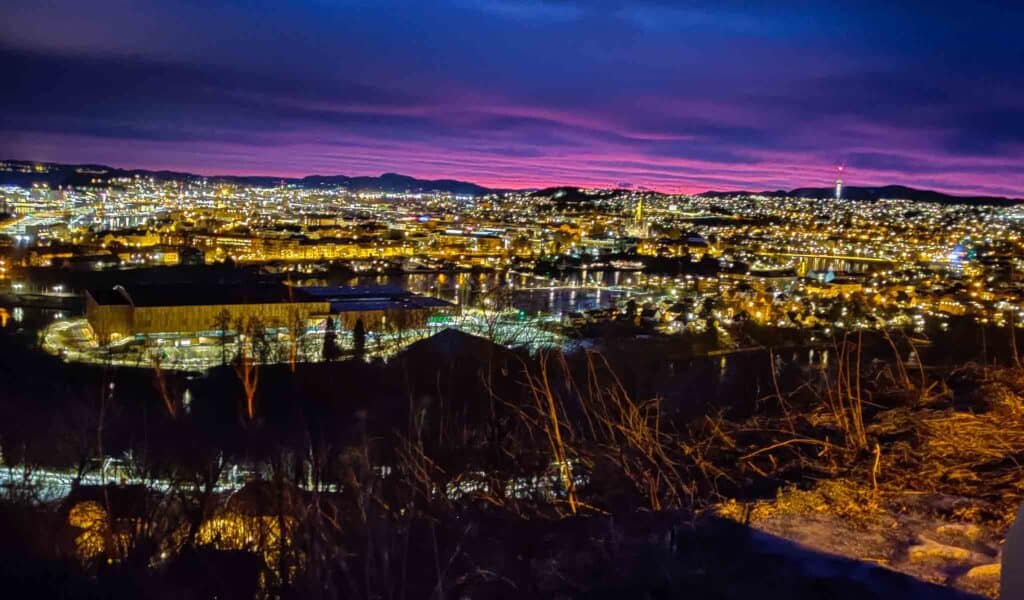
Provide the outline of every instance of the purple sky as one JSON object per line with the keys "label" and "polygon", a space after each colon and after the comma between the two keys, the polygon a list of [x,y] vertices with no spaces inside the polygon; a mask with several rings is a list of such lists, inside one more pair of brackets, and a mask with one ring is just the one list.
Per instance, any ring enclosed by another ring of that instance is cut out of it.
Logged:
{"label": "purple sky", "polygon": [[502,0],[357,1],[353,0],[213,2],[140,0],[6,0],[0,4],[0,63],[5,82],[0,97],[0,157],[186,170],[207,174],[372,175],[390,170],[424,178],[452,177],[500,187],[536,187],[553,184],[646,186],[666,191],[785,188],[830,185],[839,162],[848,165],[844,178],[849,185],[904,184],[947,192],[1024,196],[1024,6],[1019,2],[738,2]]}

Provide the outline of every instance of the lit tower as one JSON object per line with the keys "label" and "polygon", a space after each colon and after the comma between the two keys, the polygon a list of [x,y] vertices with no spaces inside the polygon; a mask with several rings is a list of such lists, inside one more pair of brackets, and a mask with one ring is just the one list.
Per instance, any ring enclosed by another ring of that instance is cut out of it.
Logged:
{"label": "lit tower", "polygon": [[842,164],[837,167],[837,178],[835,184],[835,199],[840,201],[842,192],[842,180],[841,178],[844,167]]}
{"label": "lit tower", "polygon": [[648,233],[645,221],[644,201],[644,197],[642,194],[638,197],[633,216],[632,231],[632,236],[646,238]]}

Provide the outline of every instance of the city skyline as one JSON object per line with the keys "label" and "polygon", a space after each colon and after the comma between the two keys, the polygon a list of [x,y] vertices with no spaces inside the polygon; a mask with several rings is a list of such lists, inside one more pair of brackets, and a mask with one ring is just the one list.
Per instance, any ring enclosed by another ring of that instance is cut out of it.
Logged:
{"label": "city skyline", "polygon": [[0,154],[6,158],[190,171],[199,174],[299,176],[315,173],[361,175],[397,172],[424,179],[452,178],[508,190],[566,184],[593,187],[641,186],[671,192],[832,186],[837,163],[849,166],[845,183],[865,186],[898,184],[953,193],[1024,197],[1024,118],[1018,107],[1024,84],[1017,65],[1024,49],[1012,26],[1015,8],[989,4],[963,6],[860,4],[856,7],[810,9],[791,2],[762,9],[728,3],[711,8],[681,8],[670,3],[576,3],[498,0],[480,3],[294,4],[268,12],[234,4],[169,6],[162,2],[33,5],[15,1],[0,8],[1,55],[10,66],[11,93],[2,103]]}

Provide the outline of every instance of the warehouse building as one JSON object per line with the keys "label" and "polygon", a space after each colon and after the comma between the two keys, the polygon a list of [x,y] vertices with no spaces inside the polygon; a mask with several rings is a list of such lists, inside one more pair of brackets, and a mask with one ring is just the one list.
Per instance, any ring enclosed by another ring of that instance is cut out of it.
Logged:
{"label": "warehouse building", "polygon": [[369,331],[391,327],[417,328],[425,326],[431,315],[450,311],[454,307],[445,301],[416,295],[398,288],[373,286],[363,287],[296,287],[278,284],[206,285],[171,284],[161,285],[116,286],[112,288],[86,291],[86,318],[98,342],[103,345],[129,339],[163,338],[170,339],[218,337],[226,326],[233,328],[235,323],[258,319],[266,329],[286,333],[299,324],[304,329],[319,329],[328,316],[333,316],[341,329],[351,329],[359,319]]}

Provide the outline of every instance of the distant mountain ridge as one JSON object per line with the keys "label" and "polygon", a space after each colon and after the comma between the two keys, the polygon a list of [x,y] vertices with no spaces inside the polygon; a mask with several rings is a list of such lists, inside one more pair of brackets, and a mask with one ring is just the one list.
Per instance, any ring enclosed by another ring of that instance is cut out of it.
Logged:
{"label": "distant mountain ridge", "polygon": [[[93,164],[64,164],[9,160],[0,162],[0,185],[17,185],[26,186],[43,183],[53,186],[92,186],[95,179],[107,182],[112,179],[142,177],[165,181],[192,181],[203,180],[266,187],[274,187],[282,184],[297,185],[308,188],[327,187],[345,187],[354,191],[373,191],[394,193],[411,192],[440,192],[458,195],[483,195],[500,191],[487,188],[473,183],[450,179],[426,180],[394,173],[385,173],[379,176],[312,175],[300,178],[257,176],[218,175],[206,176],[192,173],[163,170],[123,169]],[[35,166],[41,166],[45,170],[36,170]]]}
{"label": "distant mountain ridge", "polygon": [[438,191],[451,193],[457,195],[483,195],[500,191],[484,187],[474,183],[450,179],[425,180],[395,173],[385,173],[377,177],[369,176],[356,176],[352,177],[341,175],[326,176],[322,175],[310,175],[296,181],[304,187],[335,187],[342,186],[355,190],[395,192],[406,191]]}
{"label": "distant mountain ridge", "polygon": [[[379,176],[313,175],[298,178],[289,177],[222,175],[205,176],[192,173],[164,170],[124,169],[94,164],[67,164],[14,160],[0,161],[0,185],[28,186],[39,183],[55,186],[88,186],[95,180],[107,181],[120,178],[146,177],[164,181],[203,180],[266,187],[288,184],[309,188],[344,187],[353,191],[371,191],[393,193],[437,192],[475,196],[512,191],[485,187],[471,182],[449,179],[425,180],[395,173],[385,173]],[[873,201],[883,198],[904,199],[921,202],[1008,206],[1020,203],[1024,200],[992,196],[960,196],[896,185],[873,187],[843,187],[843,200]],[[535,191],[517,190],[531,193],[531,197],[548,197],[562,203],[593,200],[629,190],[611,189],[596,192],[573,186],[556,186]],[[697,196],[712,198],[750,195],[831,199],[834,194],[833,188],[805,188],[757,192],[741,191],[706,191]],[[35,170],[40,165],[44,170]]]}
{"label": "distant mountain ridge", "polygon": [[[1024,200],[993,196],[957,196],[930,190],[922,190],[900,185],[890,185],[871,187],[850,186],[842,188],[842,200],[875,201],[881,199],[900,199],[923,202],[946,204],[963,204],[1009,206],[1019,204]],[[741,191],[708,191],[697,195],[702,197],[715,198],[749,195],[783,198],[789,197],[827,199],[834,198],[834,188],[815,188],[805,187],[787,191],[782,190],[755,192]]]}

